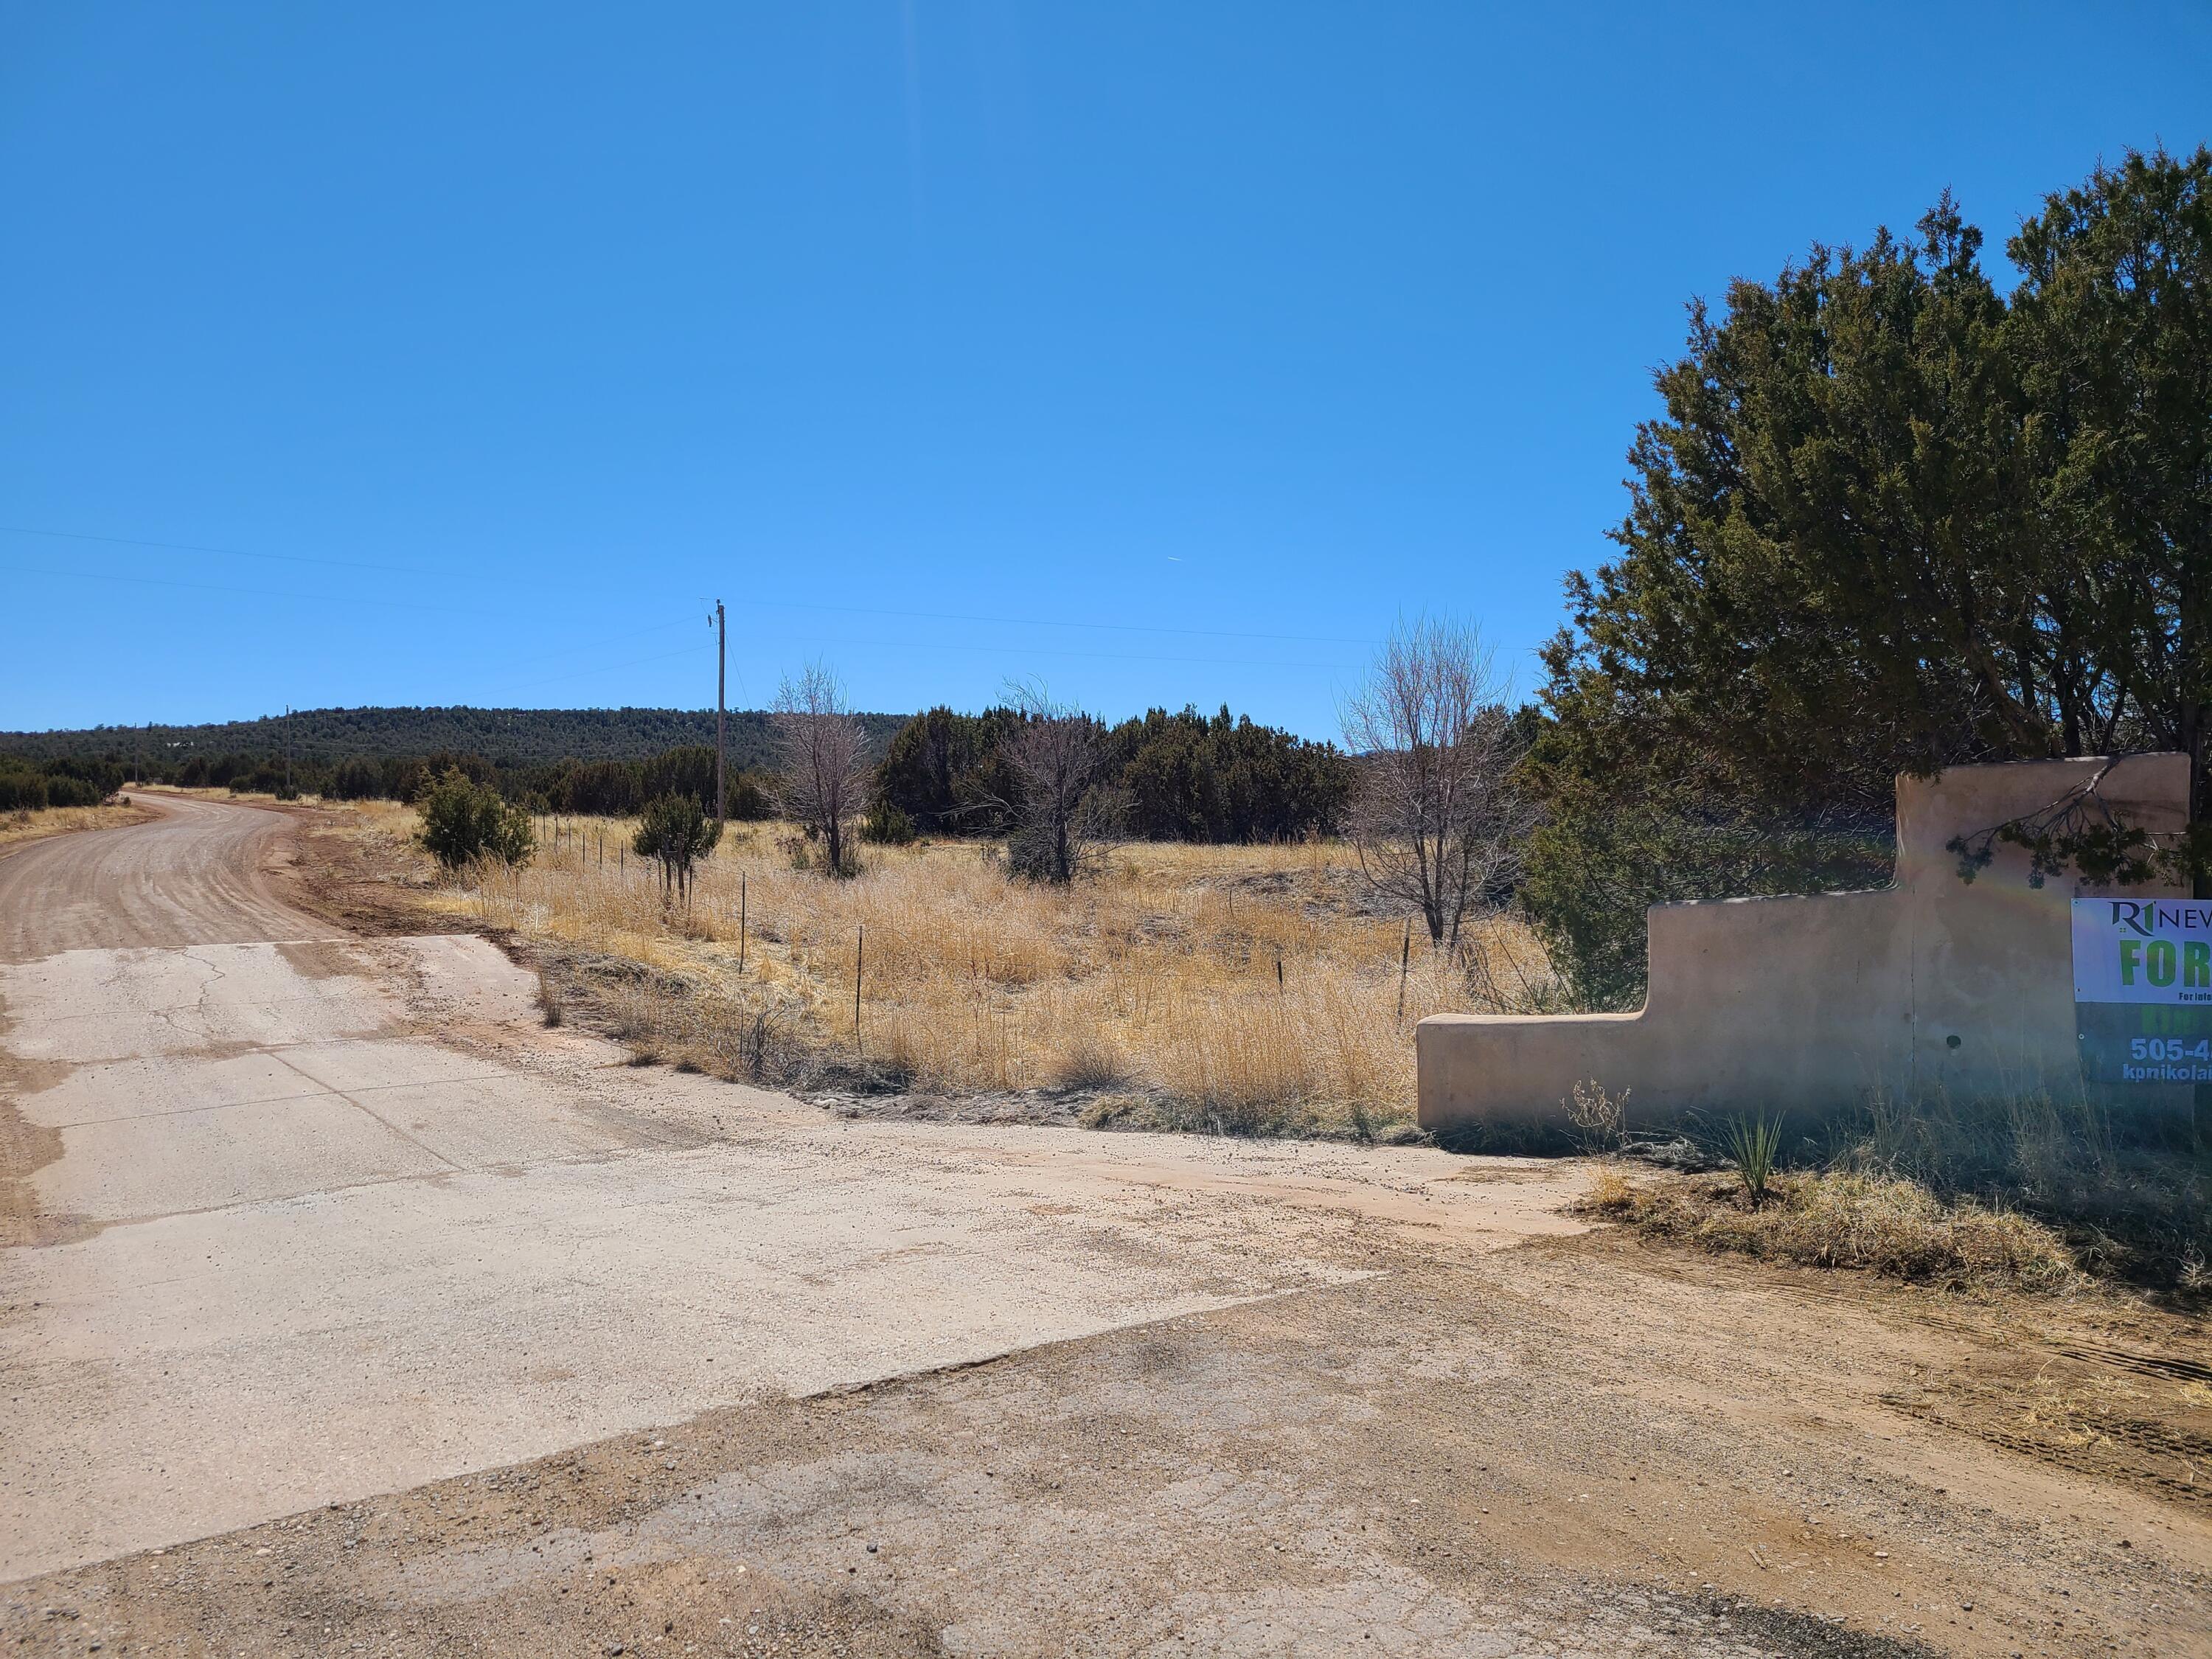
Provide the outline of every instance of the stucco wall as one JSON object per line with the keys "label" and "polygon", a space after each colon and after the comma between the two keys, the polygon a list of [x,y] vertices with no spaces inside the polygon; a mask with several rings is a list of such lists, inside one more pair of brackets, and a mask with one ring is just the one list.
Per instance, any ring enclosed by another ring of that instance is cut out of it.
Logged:
{"label": "stucco wall", "polygon": [[[1632,1118],[1643,1126],[1695,1115],[1776,1110],[1816,1115],[1855,1104],[1878,1088],[1900,1098],[1984,1096],[2039,1085],[2079,1088],[2070,958],[2069,900],[2105,890],[2064,879],[2030,887],[2026,852],[2000,844],[1992,865],[1968,884],[1946,842],[2048,805],[2109,766],[2098,790],[2123,815],[2154,830],[2178,829],[2186,819],[2187,757],[2164,754],[1951,769],[1933,780],[1899,779],[1896,880],[1889,888],[1845,894],[1712,901],[1654,907],[1649,914],[1650,989],[1645,1007],[1633,1014],[1547,1017],[1446,1015],[1424,1019],[1418,1030],[1419,1118],[1425,1128],[1556,1127],[1577,1079],[1632,1091]],[[2129,1098],[2148,1108],[2186,1104],[2186,1089],[2135,1089]],[[2133,896],[2171,896],[2171,889],[2136,887]]]}

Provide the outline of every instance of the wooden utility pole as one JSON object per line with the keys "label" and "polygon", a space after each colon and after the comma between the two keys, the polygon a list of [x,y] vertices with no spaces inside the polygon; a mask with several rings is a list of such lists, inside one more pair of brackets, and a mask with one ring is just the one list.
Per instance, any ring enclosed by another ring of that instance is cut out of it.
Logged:
{"label": "wooden utility pole", "polygon": [[718,633],[718,661],[716,807],[716,819],[719,825],[726,821],[726,798],[725,778],[726,757],[725,719],[726,698],[726,614],[723,603],[717,599],[714,607],[714,620]]}

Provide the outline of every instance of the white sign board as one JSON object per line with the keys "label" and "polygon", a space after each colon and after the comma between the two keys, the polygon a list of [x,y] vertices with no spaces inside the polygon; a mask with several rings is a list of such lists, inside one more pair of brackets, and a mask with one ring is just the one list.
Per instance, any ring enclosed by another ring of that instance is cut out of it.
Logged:
{"label": "white sign board", "polygon": [[2075,899],[2071,915],[2077,1039],[2084,1079],[2093,1084],[2212,1085],[2212,902],[2185,899]]}
{"label": "white sign board", "polygon": [[2072,955],[2076,1003],[2097,1004],[2212,1005],[2212,901],[2103,899],[2075,899],[2072,904]]}

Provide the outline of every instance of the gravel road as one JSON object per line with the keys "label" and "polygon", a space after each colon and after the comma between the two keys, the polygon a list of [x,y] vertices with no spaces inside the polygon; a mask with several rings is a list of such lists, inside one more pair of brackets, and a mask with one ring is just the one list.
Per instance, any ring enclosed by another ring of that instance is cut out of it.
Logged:
{"label": "gravel road", "polygon": [[160,798],[158,823],[57,838],[0,859],[0,1638],[29,1651],[372,1652],[1850,1654],[2212,1652],[2212,1530],[2193,1484],[2021,1451],[1939,1386],[2017,1359],[2114,1390],[2081,1331],[2100,1318],[1818,1292],[1810,1278],[1644,1250],[1563,1216],[1584,1168],[1382,1149],[839,1119],[781,1096],[628,1064],[610,1045],[535,1020],[532,980],[479,938],[355,939],[289,902],[290,820],[227,802]]}

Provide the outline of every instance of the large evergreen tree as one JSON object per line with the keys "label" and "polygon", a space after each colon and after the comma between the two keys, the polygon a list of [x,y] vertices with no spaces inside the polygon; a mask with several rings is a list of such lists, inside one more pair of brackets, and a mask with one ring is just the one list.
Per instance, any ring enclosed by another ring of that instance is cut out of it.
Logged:
{"label": "large evergreen tree", "polygon": [[[1771,283],[1735,283],[1720,318],[1693,304],[1687,353],[1656,376],[1664,413],[1638,428],[1617,559],[1568,581],[1571,622],[1547,650],[1548,726],[1530,763],[1552,809],[1532,858],[1527,895],[1563,966],[1591,1002],[1618,1006],[1641,990],[1644,906],[1662,899],[1860,884],[1876,875],[1894,775],[1968,762],[2175,745],[2196,756],[2197,814],[2205,816],[2207,559],[2212,557],[2212,350],[2206,323],[2212,230],[2212,152],[2136,155],[2048,201],[2008,246],[2023,277],[2008,302],[1980,267],[1981,237],[1946,197],[1906,241],[1882,231],[1864,250],[1818,248]],[[2049,819],[2024,828],[2055,855],[2112,856],[2102,827],[2055,805]]]}

